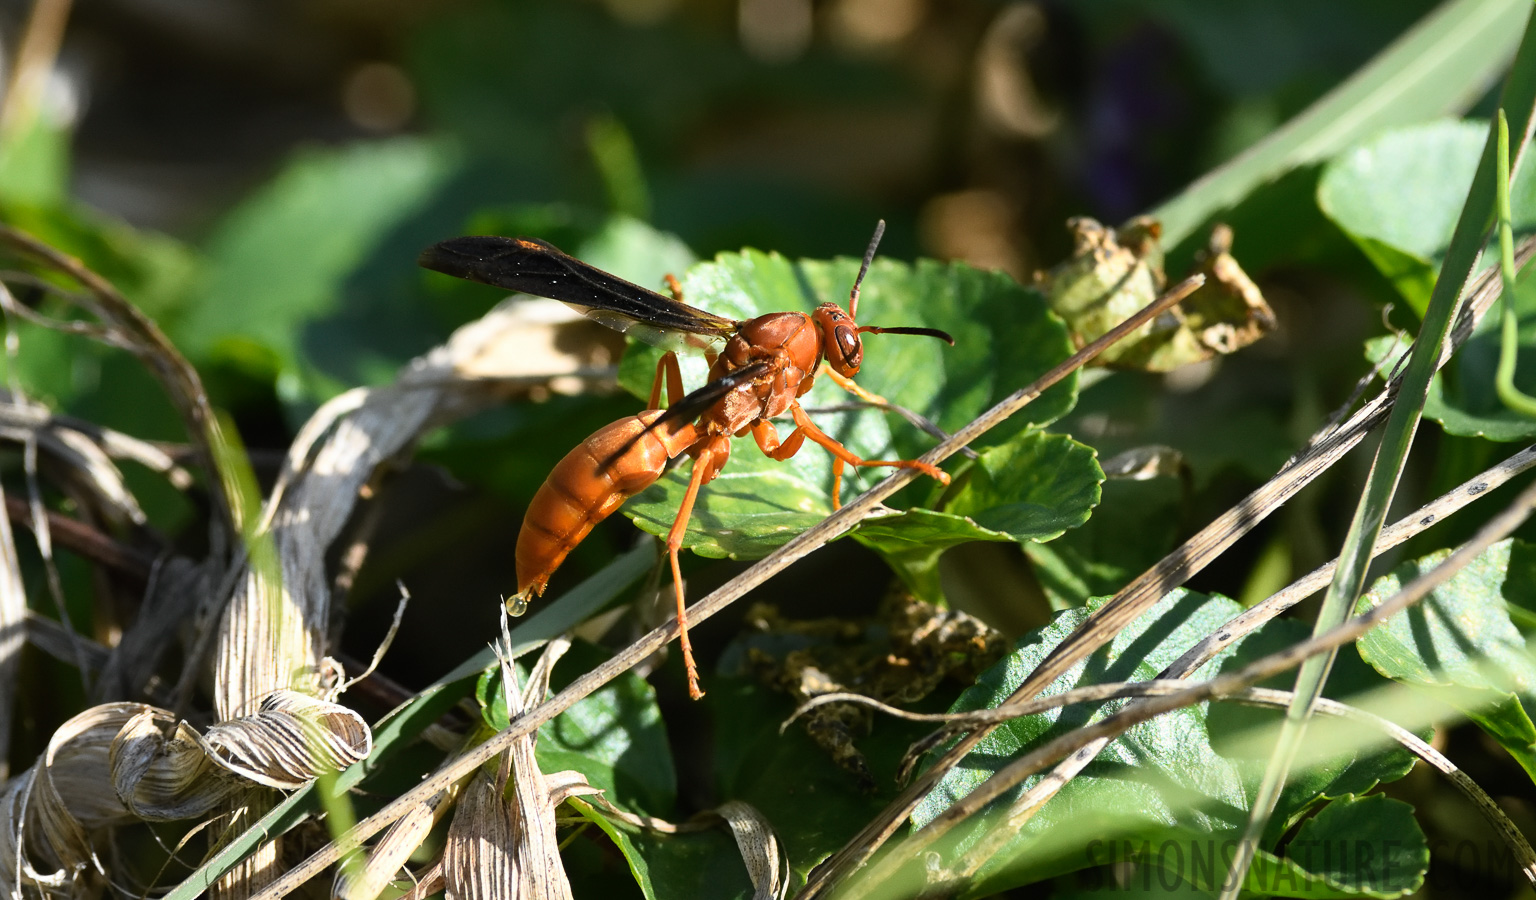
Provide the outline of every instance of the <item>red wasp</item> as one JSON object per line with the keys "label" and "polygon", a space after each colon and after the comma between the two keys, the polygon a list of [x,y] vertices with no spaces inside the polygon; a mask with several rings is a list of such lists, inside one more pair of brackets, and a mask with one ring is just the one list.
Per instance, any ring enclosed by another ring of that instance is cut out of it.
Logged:
{"label": "red wasp", "polygon": [[[797,400],[809,390],[824,358],[835,381],[851,391],[862,393],[851,381],[862,363],[861,333],[928,335],[953,343],[948,333],[929,328],[860,326],[855,323],[860,287],[884,229],[883,220],[877,227],[852,288],[847,312],[834,303],[822,303],[813,313],[777,312],[738,322],[683,304],[676,280],[668,276],[674,297],[667,297],[590,266],[537,239],[484,236],[455,237],[426,249],[418,261],[423,267],[473,281],[563,301],[598,322],[667,349],[657,367],[648,409],[602,428],[569,453],[548,476],[528,508],[516,545],[518,592],[506,602],[513,616],[523,613],[531,596],[541,595],[551,575],[594,526],[663,475],[670,460],[686,452],[694,461],[688,489],[667,539],[690,696],[702,697],[687,631],[683,585],[677,556],[699,488],[714,479],[729,460],[732,436],[751,434],[764,454],[777,461],[791,458],[809,438],[834,456],[832,498],[836,508],[844,465],[915,468],[947,484],[949,475],[934,466],[914,460],[864,460],[816,427]],[[708,383],[685,395],[675,350],[687,347],[703,350],[710,364]],[[782,441],[771,419],[787,412],[797,427]],[[668,407],[658,408],[663,383],[667,388]]]}

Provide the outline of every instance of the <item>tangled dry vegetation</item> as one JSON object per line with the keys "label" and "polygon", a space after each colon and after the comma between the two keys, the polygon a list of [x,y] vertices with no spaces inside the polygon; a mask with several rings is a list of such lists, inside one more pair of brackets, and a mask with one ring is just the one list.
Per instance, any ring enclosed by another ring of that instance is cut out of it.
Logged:
{"label": "tangled dry vegetation", "polygon": [[[16,649],[27,638],[79,667],[98,703],[60,727],[36,765],[5,783],[6,823],[0,878],[31,896],[97,897],[108,884],[138,894],[157,873],[122,863],[119,831],[132,823],[200,821],[182,840],[213,838],[216,847],[245,830],[274,803],[272,789],[293,791],[370,755],[370,726],[337,699],[351,684],[329,655],[333,589],[325,558],[379,472],[406,458],[423,432],[553,377],[586,377],[580,361],[524,352],[530,337],[560,326],[531,323],[526,308],[499,307],[405,369],[389,388],[350,391],[325,405],[299,434],[267,499],[258,501],[247,463],[221,429],[196,373],[145,317],[103,279],[46,246],[7,228],[4,244],[30,271],[9,275],[0,298],[6,314],[113,345],[136,355],[158,380],[185,420],[191,445],[176,453],[88,423],[52,415],[13,386],[3,402],[4,435],[24,449],[29,497],[8,507],[32,528],[47,565],[56,542],[146,581],[143,603],[111,647],[27,613],[11,520],[0,519],[9,671],[0,674],[14,688]],[[517,804],[510,806],[483,776],[455,790],[460,806],[439,871],[451,888],[473,879],[512,879],[540,895],[559,895],[559,858],[553,843],[554,809],[565,797],[591,791],[574,773],[538,774],[528,737],[503,757],[501,784],[516,770]],[[128,458],[145,464],[182,489],[195,489],[183,459],[207,476],[199,481],[211,508],[206,556],[142,559],[93,525],[144,521],[113,460]],[[374,854],[387,862],[353,870],[337,890],[342,896],[371,897],[399,871],[396,847],[414,853],[424,830],[450,808],[439,795],[398,826]],[[219,881],[216,891],[246,894],[285,868],[276,838]],[[551,645],[514,704],[514,711],[542,700],[561,644]],[[48,321],[33,309],[42,296],[66,300],[87,319]],[[60,491],[82,512],[74,521],[43,508],[43,491]],[[195,710],[195,689],[212,673],[213,710]],[[180,678],[158,674],[180,652]],[[203,855],[195,848],[164,846],[164,854]],[[119,700],[148,694],[162,706]],[[738,812],[738,830],[759,824]],[[8,733],[11,702],[0,726]],[[190,718],[214,723],[198,730]]]}

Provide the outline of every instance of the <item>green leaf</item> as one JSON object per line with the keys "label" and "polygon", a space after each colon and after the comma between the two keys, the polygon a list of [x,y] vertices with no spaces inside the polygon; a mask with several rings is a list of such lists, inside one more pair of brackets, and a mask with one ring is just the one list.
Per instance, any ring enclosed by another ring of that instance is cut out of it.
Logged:
{"label": "green leaf", "polygon": [[[1530,4],[1524,0],[1454,0],[1443,5],[1316,103],[1243,153],[1192,183],[1182,192],[1150,213],[1164,224],[1164,245],[1170,248],[1202,233],[1201,226],[1263,191],[1257,189],[1296,169],[1327,158],[1365,137],[1390,128],[1462,110],[1485,91],[1489,81],[1505,68],[1519,41]],[[1240,236],[1246,233],[1240,222],[1233,223]]]}
{"label": "green leaf", "polygon": [[1111,478],[1101,486],[1101,502],[1088,522],[1047,543],[1028,543],[1023,546],[1042,588],[1058,609],[1087,603],[1091,597],[1112,595],[1136,575],[1148,569],[1177,544],[1183,488],[1178,479],[1158,478],[1144,481]]}
{"label": "green leaf", "polygon": [[[1065,327],[1047,311],[1040,296],[1002,274],[924,260],[914,266],[878,259],[863,284],[860,319],[880,325],[916,325],[943,328],[957,339],[953,349],[929,337],[868,335],[859,383],[864,387],[953,430],[1071,354]],[[812,444],[783,464],[767,459],[747,441],[736,441],[726,472],[702,490],[683,544],[704,556],[758,559],[831,513],[831,458]],[[857,260],[797,261],[749,250],[694,267],[684,281],[685,299],[710,311],[741,319],[780,309],[809,311],[822,301],[844,302],[858,268]],[[870,408],[849,412],[811,413],[818,426],[863,458],[914,457],[933,445],[933,438],[896,417]],[[625,505],[626,514],[651,534],[664,534],[670,529],[687,484],[688,467],[683,466]],[[1033,425],[1046,424],[1068,411],[1075,399],[1075,379],[1067,379],[986,439],[997,444]],[[621,382],[640,397],[649,394],[658,354],[650,348],[632,347],[621,367]],[[827,379],[819,379],[801,402],[808,409],[844,405],[851,399]],[[887,474],[886,469],[846,471],[841,496],[849,498]],[[701,359],[683,359],[686,386],[702,384],[707,368]],[[1028,527],[999,510],[993,525]],[[932,518],[914,518],[918,531],[932,527]],[[1025,472],[999,490],[1033,479]],[[1064,453],[1066,444],[1024,444],[1020,448],[1056,446]],[[1048,531],[1070,526],[1056,523],[1039,526]],[[1060,514],[1064,522],[1080,515],[1070,511]],[[888,523],[885,532],[904,526]]]}
{"label": "green leaf", "polygon": [[1295,838],[1288,842],[1284,858],[1261,850],[1251,868],[1244,888],[1250,893],[1309,898],[1392,898],[1414,892],[1422,885],[1429,863],[1429,846],[1409,804],[1379,796],[1361,798],[1345,797],[1331,803],[1302,825]]}
{"label": "green leaf", "polygon": [[[433,333],[406,318],[425,315],[406,303],[394,304],[388,316],[380,314],[387,297],[349,293],[349,279],[366,264],[385,237],[419,211],[454,168],[454,155],[445,145],[416,138],[399,138],[388,141],[354,144],[341,149],[301,152],[278,176],[230,213],[220,224],[209,243],[210,269],[201,303],[192,310],[176,336],[190,355],[201,357],[215,352],[221,340],[235,336],[261,343],[280,358],[284,371],[318,378],[325,369],[337,370],[339,358],[355,352],[373,360],[374,378],[387,378],[411,351],[395,354],[399,359],[378,359],[379,347],[390,348],[402,340],[401,333]],[[313,346],[312,328],[346,310],[364,327],[336,332],[321,346]],[[402,272],[414,267],[414,250],[389,261]],[[351,385],[343,379],[331,388]]]}
{"label": "green leaf", "polygon": [[[1455,221],[1487,137],[1485,124],[1444,121],[1388,133],[1342,156],[1327,168],[1319,192],[1320,203],[1422,316]],[[1497,317],[1486,317],[1468,342],[1430,384],[1423,415],[1439,422],[1448,434],[1518,442],[1536,436],[1536,423],[1504,406],[1493,387],[1499,351]],[[1515,301],[1520,349],[1514,384],[1524,390],[1536,389],[1536,281],[1523,276],[1517,280]],[[1516,230],[1529,233],[1536,226],[1536,166],[1520,166],[1511,187]],[[1377,362],[1393,341],[1376,339],[1367,354]]]}
{"label": "green leaf", "polygon": [[[714,758],[718,798],[744,801],[757,809],[775,826],[794,876],[799,879],[859,831],[896,795],[896,768],[903,750],[927,730],[924,726],[878,715],[874,720],[869,735],[859,740],[877,790],[865,792],[856,778],[843,769],[796,724],[780,734],[779,725],[794,710],[787,698],[753,682],[721,676],[712,679],[706,701],[714,718]],[[669,893],[664,896],[689,896],[684,893]]]}
{"label": "green leaf", "polygon": [[[1360,655],[1382,675],[1413,686],[1460,710],[1510,752],[1532,778],[1536,778],[1536,728],[1524,703],[1536,701],[1536,665],[1519,630],[1512,624],[1506,604],[1514,600],[1513,585],[1529,585],[1529,547],[1517,541],[1507,540],[1494,545],[1423,600],[1374,629],[1357,643]],[[1378,580],[1356,606],[1362,613],[1398,591],[1407,582],[1439,565],[1451,552],[1444,550],[1405,564]],[[1510,578],[1511,555],[1518,550],[1526,577]]]}
{"label": "green leaf", "polygon": [[[1424,314],[1435,279],[1487,138],[1487,122],[1443,120],[1387,132],[1340,155],[1325,167],[1317,191],[1319,206],[1363,251],[1420,316]],[[1529,231],[1536,223],[1536,166],[1521,166],[1511,187],[1517,231]]]}
{"label": "green leaf", "polygon": [[[983,868],[968,895],[977,896],[1095,864],[1082,849],[1094,841],[1158,841],[1196,834],[1205,840],[1233,837],[1245,820],[1249,795],[1259,779],[1263,759],[1226,755],[1212,745],[1212,719],[1205,704],[1172,712],[1136,726],[1115,741],[1035,815],[1012,843]],[[1171,593],[1087,661],[1081,662],[1043,693],[1049,695],[1086,684],[1150,678],[1241,609],[1234,601],[1180,590]],[[1104,717],[1125,704],[1120,700],[1096,707],[1083,705],[1015,720],[991,732],[927,797],[912,818],[916,826],[924,824],[1018,756],[1064,733]],[[1301,774],[1282,800],[1281,822],[1289,822],[1322,797],[1368,790],[1380,780],[1401,777],[1411,766],[1412,759],[1396,750],[1344,752]],[[1047,627],[1021,641],[1016,651],[988,672],[954,704],[954,711],[995,706],[1010,694],[1044,656],[1088,616],[1085,608],[1065,611]],[[1230,661],[1234,666],[1278,644],[1292,644],[1305,629],[1296,623],[1275,622],[1226,651],[1208,666]],[[952,831],[960,849],[972,845],[992,823],[986,813]],[[1361,665],[1347,680],[1357,684],[1330,683],[1330,692],[1343,692],[1374,676]]]}
{"label": "green leaf", "polygon": [[1250,872],[1250,890],[1300,897],[1331,898],[1367,897],[1392,898],[1416,891],[1423,883],[1430,857],[1427,841],[1413,814],[1412,805],[1378,795],[1365,797],[1343,797],[1328,804],[1314,817],[1305,822],[1287,845],[1282,865],[1305,877],[1294,884],[1272,857]]}
{"label": "green leaf", "polygon": [[[1395,898],[1419,889],[1429,866],[1429,845],[1408,803],[1379,796],[1345,796],[1330,803],[1306,822],[1286,845],[1284,857],[1260,849],[1244,883],[1244,895],[1313,898]],[[1227,875],[1234,845],[1194,834],[1153,844],[1128,843],[1121,855],[1138,861],[1149,870],[1133,874],[1130,881],[1161,886],[1180,886],[1198,896],[1214,895]]]}
{"label": "green leaf", "polygon": [[859,542],[881,553],[920,597],[931,602],[939,600],[937,560],[947,548],[970,541],[1013,541],[1027,544],[1049,541],[1087,521],[1100,496],[1100,487],[1104,478],[1093,449],[1066,436],[1030,431],[983,452],[943,511],[914,508],[903,513],[865,520],[853,534]]}
{"label": "green leaf", "polygon": [[[656,699],[656,691],[645,679],[628,671],[584,699],[541,728],[536,749],[542,770],[549,772],[572,769],[582,772],[594,786],[604,789],[607,800],[631,812],[663,816],[671,814],[676,800],[677,780],[664,723]],[[576,675],[595,667],[606,656],[594,647],[579,645],[573,648],[560,672]]]}

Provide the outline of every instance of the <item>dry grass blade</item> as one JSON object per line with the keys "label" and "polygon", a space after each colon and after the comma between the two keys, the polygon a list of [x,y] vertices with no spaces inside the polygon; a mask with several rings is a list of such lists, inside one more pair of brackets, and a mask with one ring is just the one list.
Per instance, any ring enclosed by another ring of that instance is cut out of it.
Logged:
{"label": "dry grass blade", "polygon": [[[344,839],[348,842],[362,841],[388,826],[410,808],[442,790],[556,716],[678,637],[677,621],[670,621],[636,640],[605,663],[583,675],[556,696],[514,719],[509,727],[450,766],[443,769],[356,826]],[[902,468],[818,524],[805,531],[687,610],[689,622],[702,622],[794,562],[847,531],[880,508],[881,502],[917,477],[915,470]],[[1024,388],[1012,394],[922,457],[923,462],[938,464],[1003,421],[1141,324],[1172,307],[1203,283],[1203,276],[1193,276],[1172,287],[1167,293]],[[338,859],[342,844],[335,841],[295,867],[257,896],[262,900],[273,900],[290,892]]]}
{"label": "dry grass blade", "polygon": [[[0,746],[9,747],[15,704],[15,690],[22,649],[26,636],[27,599],[9,515],[0,515]],[[9,777],[9,761],[0,761],[0,778]],[[0,488],[0,500],[8,499]]]}
{"label": "dry grass blade", "polygon": [[372,746],[371,733],[362,716],[343,706],[294,691],[278,691],[264,699],[258,713],[218,723],[198,739],[213,763],[258,784],[279,789],[295,790],[324,773],[338,771],[368,756]]}
{"label": "dry grass blade", "polygon": [[[225,442],[198,374],[158,328],[105,279],[78,261],[18,230],[0,224],[0,243],[22,256],[70,277],[90,292],[92,310],[123,345],[133,352],[159,381],[183,419],[193,445],[195,458],[209,477],[208,489],[216,512],[210,535],[215,556],[222,556],[235,529],[235,514],[216,452]],[[6,301],[7,312],[16,312],[21,307],[11,302],[8,291],[0,291],[0,301]]]}
{"label": "dry grass blade", "polygon": [[216,765],[200,744],[195,731],[166,711],[145,706],[125,723],[113,740],[108,759],[115,794],[137,818],[151,821],[184,819],[204,816],[232,794],[249,788],[249,782],[230,775]]}
{"label": "dry grass blade", "polygon": [[[954,825],[979,813],[989,804],[1053,762],[1072,753],[1092,758],[1088,749],[1114,739],[1134,725],[1176,708],[1232,693],[1297,666],[1312,656],[1329,652],[1360,637],[1376,625],[1422,599],[1493,544],[1522,524],[1536,505],[1536,485],[1523,492],[1512,506],[1491,520],[1469,541],[1433,570],[1421,576],[1376,607],[1327,632],[1260,659],[1240,669],[1163,696],[1142,700],[1104,719],[1064,735],[1008,763],[969,794],[950,806],[909,839],[900,854],[889,854],[861,878],[861,884],[872,887],[888,877],[907,861],[921,855]],[[1059,788],[1046,778],[1012,804],[995,826],[1014,834],[1044,801],[1038,797]]]}
{"label": "dry grass blade", "polygon": [[47,408],[30,402],[12,393],[0,394],[0,438],[24,445],[35,444],[61,476],[60,481],[76,488],[68,492],[102,520],[115,526],[145,523],[145,515],[124,482],[122,474],[105,448],[90,434],[70,426],[53,416]]}
{"label": "dry grass blade", "polygon": [[71,718],[55,732],[44,755],[33,767],[7,783],[0,804],[5,816],[0,828],[0,884],[25,887],[29,893],[65,897],[91,896],[100,886],[100,865],[90,836],[98,830],[133,818],[112,787],[108,765],[112,744],[121,728],[144,708],[141,704],[120,703],[93,707]]}
{"label": "dry grass blade", "polygon": [[[1190,684],[1176,680],[1160,679],[1146,682],[1097,684],[1042,697],[1017,707],[987,709],[957,713],[914,713],[856,693],[839,692],[821,695],[801,705],[781,726],[781,731],[796,718],[819,705],[843,702],[852,703],[909,721],[942,722],[958,728],[970,728],[1002,722],[1077,703],[1101,702],[1107,700],[1166,696],[1189,691]],[[1536,884],[1536,852],[1511,819],[1488,794],[1448,758],[1410,731],[1373,713],[1327,698],[1319,699],[1317,712],[1359,723],[1393,740],[1442,773],[1477,809],[1507,844],[1521,871],[1532,884]],[[1215,698],[1271,708],[1285,708],[1294,697],[1291,691],[1249,687]],[[952,868],[952,877],[959,871],[974,871],[1001,847],[988,845],[990,835],[966,854],[966,861]],[[1001,841],[1011,840],[1016,832],[997,828]]]}
{"label": "dry grass blade", "polygon": [[[499,786],[488,776],[483,773],[477,775],[460,795],[446,839],[442,867],[445,896],[451,898],[498,900],[524,896],[520,891],[522,870],[517,852],[519,825],[513,806],[506,801]],[[570,897],[569,885],[561,871],[560,884],[554,887],[553,897]]]}
{"label": "dry grass blade", "polygon": [[[1169,591],[1202,569],[1252,528],[1357,445],[1372,428],[1384,421],[1402,381],[1400,372],[1391,379],[1385,389],[1342,424],[1325,430],[1268,482],[1220,516],[1146,572],[1124,587],[1045,659],[1004,704],[1029,700],[1079,660],[1090,654]],[[915,779],[886,810],[812,873],[801,896],[810,900],[858,870],[901,826],[923,798],[989,731],[983,727],[967,735]],[[1499,296],[1498,270],[1491,269],[1475,280],[1440,360],[1441,366],[1471,334],[1473,327]],[[1536,253],[1536,239],[1526,238],[1517,250],[1517,263],[1523,267]],[[1061,784],[1042,782],[1034,790],[1054,792]],[[927,828],[947,828],[936,819]]]}
{"label": "dry grass blade", "polygon": [[338,871],[331,895],[338,900],[375,900],[396,878],[427,838],[448,806],[446,794],[441,794],[409,811],[395,823],[371,849],[365,863],[359,867],[343,867]]}
{"label": "dry grass blade", "polygon": [[714,810],[728,825],[741,853],[754,888],[753,900],[782,900],[789,887],[789,863],[782,850],[782,845],[767,819],[754,807],[739,801],[729,801]]}
{"label": "dry grass blade", "polygon": [[[481,771],[460,796],[444,850],[442,873],[448,897],[477,898],[528,898],[532,900],[571,900],[571,890],[560,855],[556,829],[555,808],[569,796],[598,793],[579,772],[563,772],[546,776],[539,767],[534,752],[536,734],[528,734],[506,750],[496,779]],[[516,688],[516,678],[509,655],[499,651],[502,681],[509,714],[516,715],[538,703],[546,695],[553,665],[571,645],[567,639],[556,639],[547,645],[521,691]],[[503,618],[503,646],[511,645]]]}

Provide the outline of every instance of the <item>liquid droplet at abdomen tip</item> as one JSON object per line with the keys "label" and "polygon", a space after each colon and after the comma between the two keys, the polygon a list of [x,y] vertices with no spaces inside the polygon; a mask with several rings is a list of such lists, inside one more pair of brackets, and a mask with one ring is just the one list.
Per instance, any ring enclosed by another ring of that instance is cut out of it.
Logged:
{"label": "liquid droplet at abdomen tip", "polygon": [[518,593],[506,598],[504,602],[504,607],[507,614],[513,617],[519,617],[525,614],[528,608],[528,597],[526,593]]}

